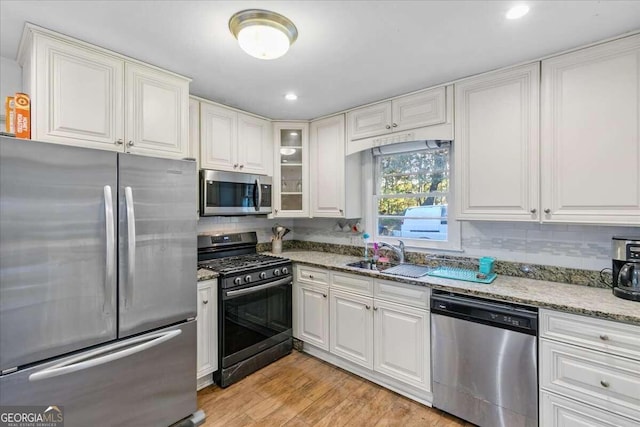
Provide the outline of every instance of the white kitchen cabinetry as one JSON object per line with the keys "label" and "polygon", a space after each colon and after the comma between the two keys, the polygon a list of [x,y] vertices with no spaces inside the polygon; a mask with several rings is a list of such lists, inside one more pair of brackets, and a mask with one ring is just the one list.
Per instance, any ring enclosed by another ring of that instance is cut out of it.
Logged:
{"label": "white kitchen cabinetry", "polygon": [[347,113],[347,135],[346,154],[352,154],[379,146],[409,141],[422,140],[453,140],[453,86],[445,86],[431,89],[395,98],[391,100],[352,110]]}
{"label": "white kitchen cabinetry", "polygon": [[198,390],[212,383],[213,382],[212,373],[218,369],[217,311],[217,279],[204,281],[198,283],[197,306],[197,386]]}
{"label": "white kitchen cabinetry", "polygon": [[197,99],[191,98],[189,100],[189,132],[188,157],[196,160],[199,170],[200,166],[199,160],[200,152],[200,103]]}
{"label": "white kitchen cabinetry", "polygon": [[402,96],[394,99],[351,111],[347,115],[349,127],[349,139],[354,140],[422,127],[443,123],[446,119],[446,97],[445,86],[409,95]]}
{"label": "white kitchen cabinetry", "polygon": [[617,224],[640,224],[640,35],[636,35],[542,61],[542,83],[541,178],[543,221],[548,222],[602,223]]}
{"label": "white kitchen cabinetry", "polygon": [[373,369],[373,343],[374,339],[373,332],[373,319],[372,310],[373,302],[372,298],[331,289],[330,294],[330,352],[369,369]]}
{"label": "white kitchen cabinetry", "polygon": [[23,88],[32,97],[32,139],[42,141],[173,158],[188,157],[188,97],[189,79],[139,62],[98,47],[32,25],[26,24],[18,59],[23,68]]}
{"label": "white kitchen cabinetry", "polygon": [[362,172],[359,153],[345,157],[345,118],[343,114],[310,123],[310,179],[311,217],[327,217],[358,218],[362,217],[361,208],[362,189],[361,184]]}
{"label": "white kitchen cabinetry", "polygon": [[329,350],[329,287],[325,287],[298,282],[295,287],[294,324],[294,336],[303,341],[314,345],[324,350]]}
{"label": "white kitchen cabinetry", "polygon": [[430,319],[429,315],[430,289],[386,280],[298,265],[294,267],[296,271],[294,287],[294,336],[305,342],[304,349],[311,354],[422,403],[431,403],[430,348]]}
{"label": "white kitchen cabinetry", "polygon": [[273,182],[272,192],[273,198],[273,216],[277,218],[284,217],[310,217],[309,200],[309,123],[293,122],[276,122],[273,126],[275,146]]}
{"label": "white kitchen cabinetry", "polygon": [[539,111],[540,66],[539,62],[482,75],[455,84],[455,174],[455,191],[458,219],[475,220],[537,221],[540,217],[539,210]]}
{"label": "white kitchen cabinetry", "polygon": [[430,366],[426,361],[430,360],[430,320],[428,311],[375,299],[373,304],[374,314],[374,370],[388,375],[422,389],[430,390]]}
{"label": "white kitchen cabinetry", "polygon": [[202,101],[200,108],[200,147],[201,153],[200,162],[202,168],[209,169],[267,175],[271,173],[271,161],[272,163],[270,121],[247,115],[217,104]]}
{"label": "white kitchen cabinetry", "polygon": [[586,425],[615,426],[638,425],[640,421],[640,357],[638,357],[640,329],[636,326],[547,310],[540,310],[540,416],[545,426]]}

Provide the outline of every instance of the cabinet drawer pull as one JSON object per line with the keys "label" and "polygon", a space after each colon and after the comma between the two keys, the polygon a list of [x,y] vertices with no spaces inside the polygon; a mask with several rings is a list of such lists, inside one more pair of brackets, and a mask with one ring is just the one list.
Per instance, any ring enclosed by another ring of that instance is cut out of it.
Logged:
{"label": "cabinet drawer pull", "polygon": [[327,298],[327,294],[324,293],[322,294],[323,298]]}
{"label": "cabinet drawer pull", "polygon": [[314,276],[310,274],[309,277],[309,278],[313,280],[314,278]]}
{"label": "cabinet drawer pull", "polygon": [[530,210],[530,213],[535,214],[537,211],[538,210],[534,208]]}
{"label": "cabinet drawer pull", "polygon": [[392,123],[394,124],[391,126],[396,127],[398,126],[397,123]]}
{"label": "cabinet drawer pull", "polygon": [[371,307],[369,305],[365,305],[365,306],[368,311]]}
{"label": "cabinet drawer pull", "polygon": [[603,334],[604,335],[600,335],[599,338],[603,341],[608,341],[609,339],[609,337],[608,336]]}
{"label": "cabinet drawer pull", "polygon": [[377,311],[378,309],[378,307],[374,307],[376,306],[373,307],[374,311]]}
{"label": "cabinet drawer pull", "polygon": [[127,145],[130,147],[134,146],[134,142],[131,140],[129,141],[128,141]]}
{"label": "cabinet drawer pull", "polygon": [[203,304],[208,304],[208,300],[203,300]]}
{"label": "cabinet drawer pull", "polygon": [[386,129],[390,129],[392,127],[390,125],[386,125],[385,127]]}
{"label": "cabinet drawer pull", "polygon": [[544,213],[549,214],[551,213],[551,211],[548,207],[547,209],[544,209]]}
{"label": "cabinet drawer pull", "polygon": [[610,385],[609,382],[602,380],[601,379],[600,384],[605,388],[609,388]]}

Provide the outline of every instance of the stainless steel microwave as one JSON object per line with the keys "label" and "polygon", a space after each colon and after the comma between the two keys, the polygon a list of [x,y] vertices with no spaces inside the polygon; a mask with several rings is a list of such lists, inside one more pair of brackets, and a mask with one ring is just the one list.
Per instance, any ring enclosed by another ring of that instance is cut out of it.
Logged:
{"label": "stainless steel microwave", "polygon": [[200,216],[232,216],[255,215],[265,215],[272,213],[272,179],[267,176],[256,175],[234,172],[225,172],[202,169],[200,173]]}

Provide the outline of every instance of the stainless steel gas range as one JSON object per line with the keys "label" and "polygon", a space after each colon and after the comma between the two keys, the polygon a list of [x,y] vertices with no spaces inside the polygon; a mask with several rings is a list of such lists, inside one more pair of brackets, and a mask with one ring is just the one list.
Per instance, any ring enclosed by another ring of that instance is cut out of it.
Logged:
{"label": "stainless steel gas range", "polygon": [[198,266],[219,273],[218,302],[218,321],[219,369],[214,375],[214,380],[220,387],[225,387],[291,352],[292,346],[292,262],[287,259],[257,253],[257,236],[255,232],[224,234],[212,236],[198,236]]}

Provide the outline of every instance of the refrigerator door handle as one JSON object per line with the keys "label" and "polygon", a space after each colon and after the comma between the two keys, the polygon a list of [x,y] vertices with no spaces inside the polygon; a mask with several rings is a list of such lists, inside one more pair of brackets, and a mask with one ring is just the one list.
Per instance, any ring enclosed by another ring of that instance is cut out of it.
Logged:
{"label": "refrigerator door handle", "polygon": [[[175,329],[168,331],[162,332],[144,336],[107,346],[99,349],[67,360],[67,361],[57,364],[38,372],[33,373],[29,377],[29,382],[34,382],[88,369],[126,357],[146,350],[174,338],[183,332],[179,329]],[[124,347],[129,347],[124,350],[112,353],[115,350]],[[141,342],[141,344],[131,347],[128,346]],[[100,357],[95,357],[105,353],[109,353]]]}
{"label": "refrigerator door handle", "polygon": [[132,303],[133,297],[133,290],[135,274],[135,262],[136,242],[135,219],[135,215],[132,188],[128,186],[125,189],[125,197],[127,217],[127,236],[128,245],[127,250],[128,260],[127,264],[128,268],[127,280],[124,298],[124,307],[127,308]]}
{"label": "refrigerator door handle", "polygon": [[111,187],[105,184],[104,189],[105,217],[106,249],[105,271],[104,294],[103,313],[109,315],[110,311],[111,300],[110,296],[114,289],[115,271],[115,233],[113,209],[113,203]]}

